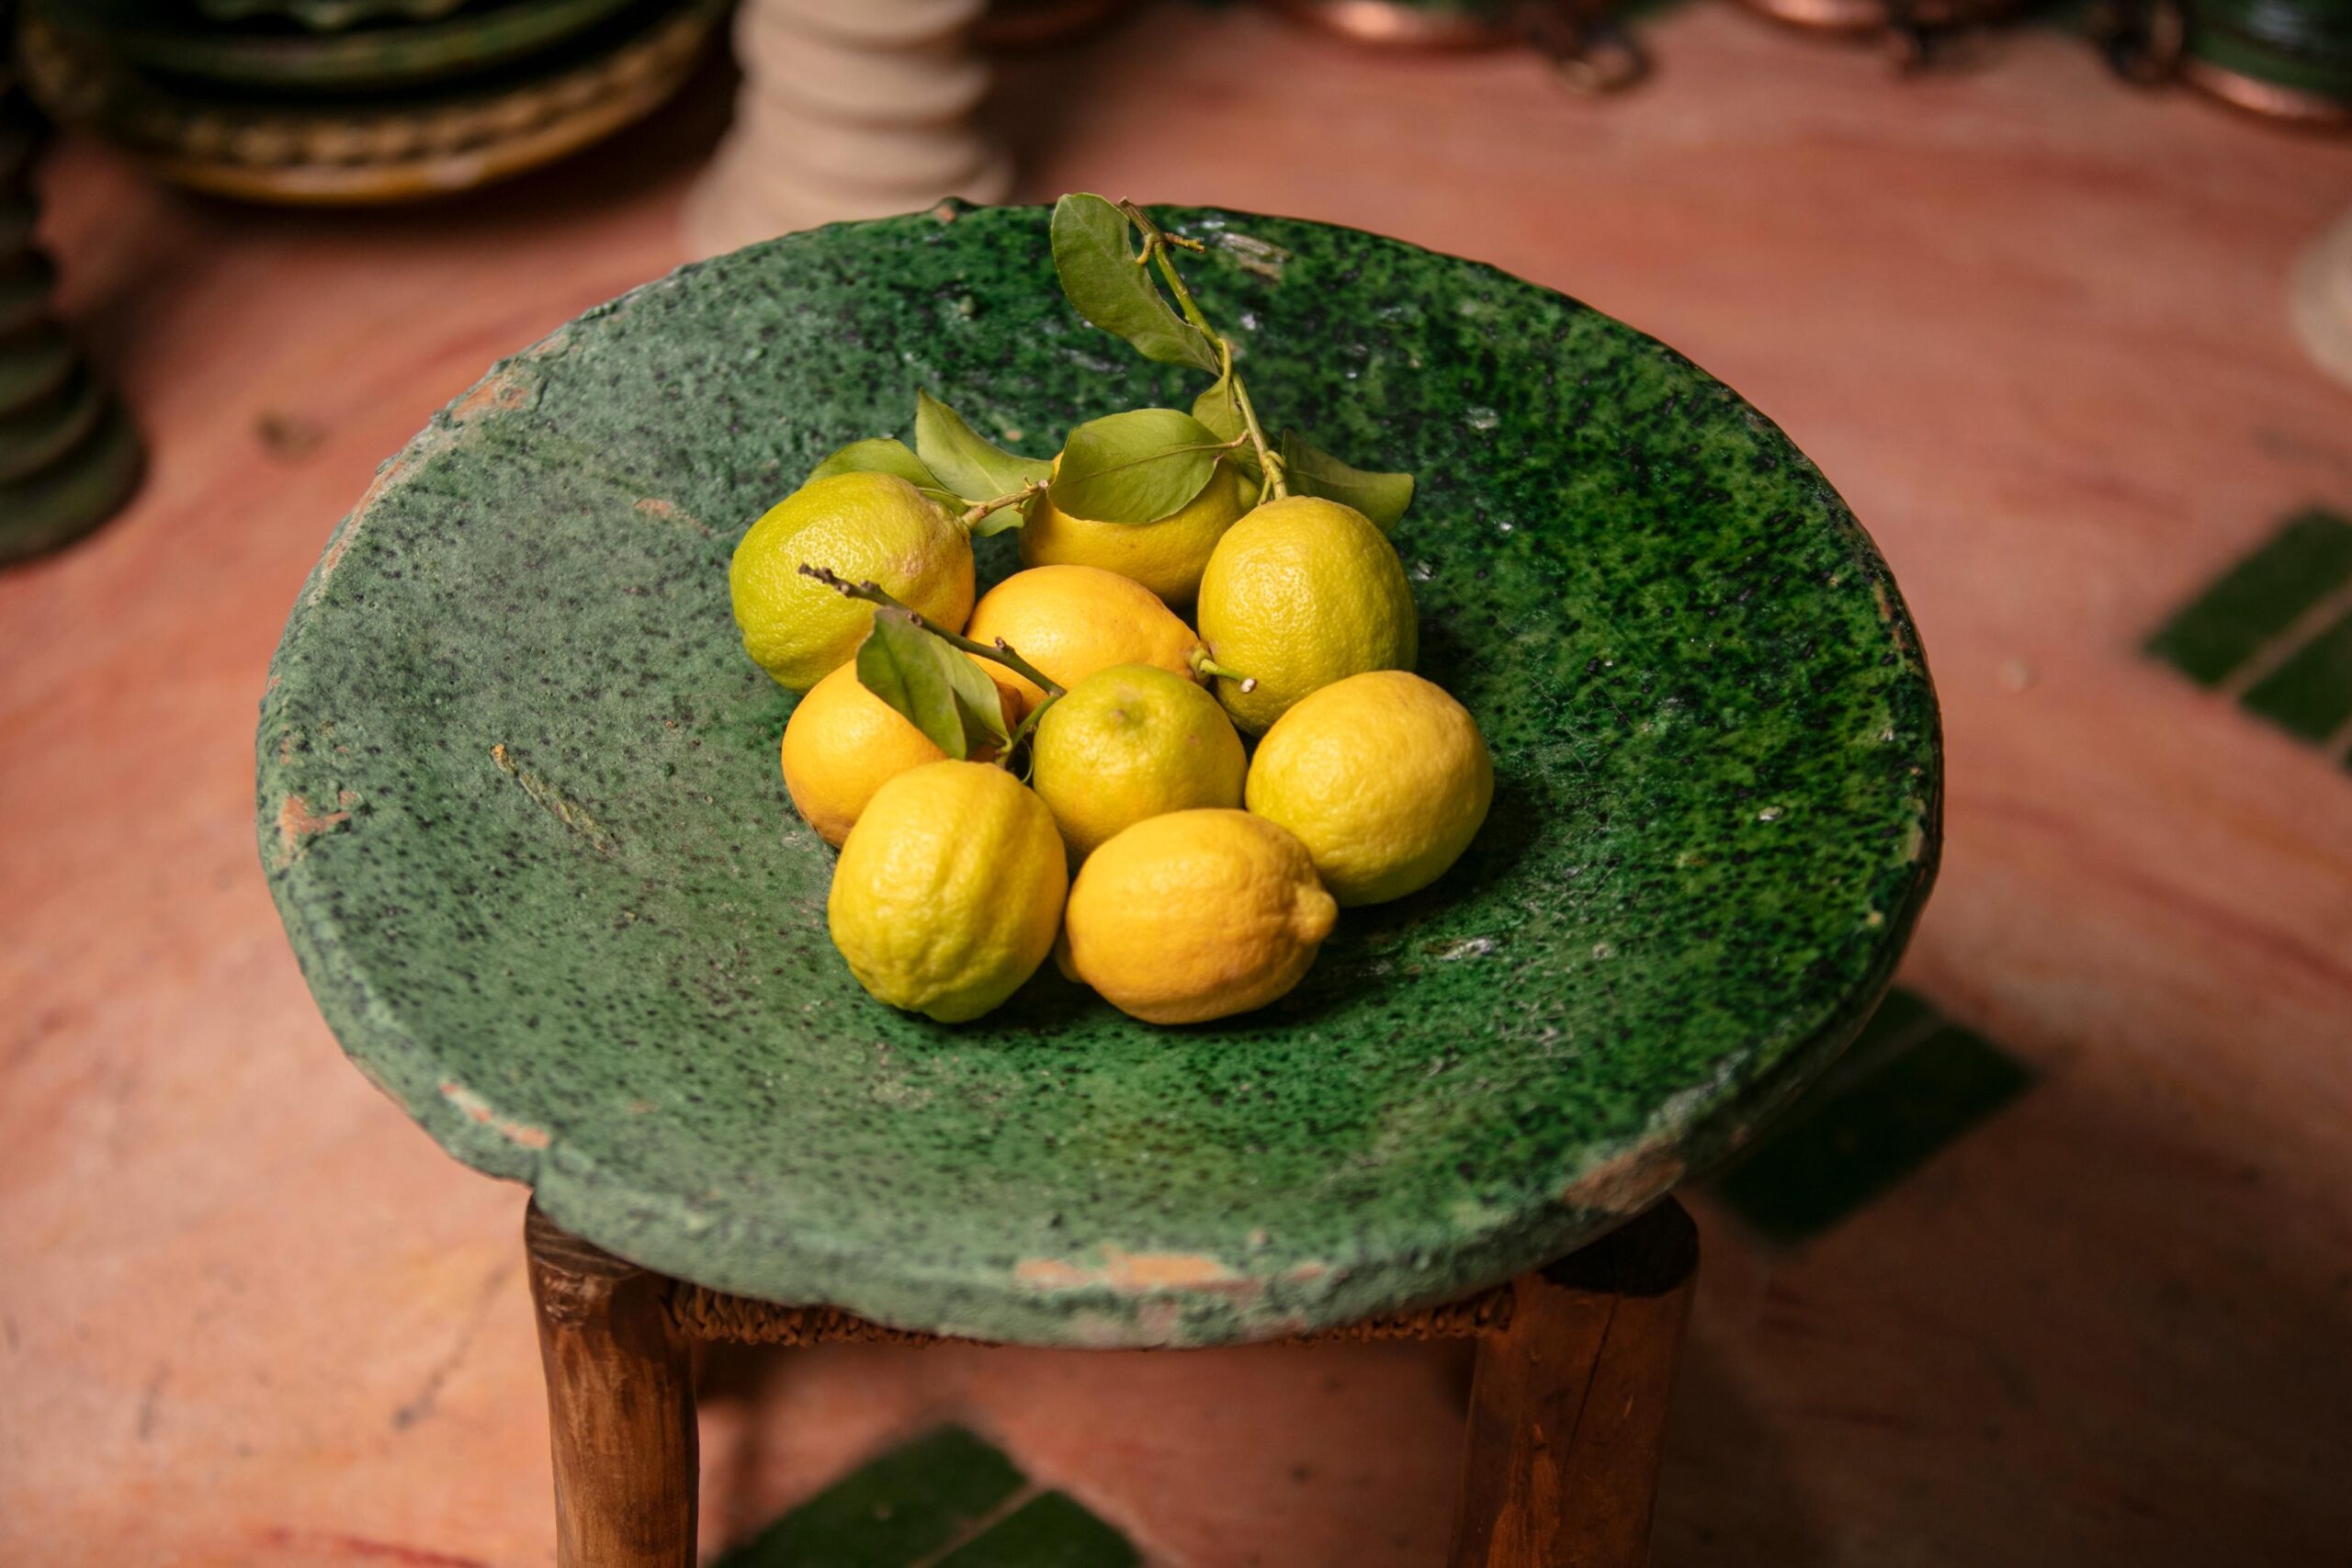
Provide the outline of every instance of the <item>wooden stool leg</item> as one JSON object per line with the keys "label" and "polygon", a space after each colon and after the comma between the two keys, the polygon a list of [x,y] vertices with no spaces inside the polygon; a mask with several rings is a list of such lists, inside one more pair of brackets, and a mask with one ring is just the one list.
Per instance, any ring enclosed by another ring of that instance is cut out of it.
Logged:
{"label": "wooden stool leg", "polygon": [[697,1437],[688,1345],[677,1332],[663,1302],[669,1281],[564,1232],[546,1218],[534,1201],[526,1212],[525,1239],[549,1404],[560,1568],[694,1568],[696,1539]]}
{"label": "wooden stool leg", "polygon": [[1685,1331],[1697,1261],[1696,1231],[1686,1213],[1670,1199],[1592,1246],[1515,1283],[1515,1306],[1508,1328],[1481,1341],[1476,1371],[1464,1470],[1450,1568],[1633,1568],[1645,1563],[1669,1398]]}

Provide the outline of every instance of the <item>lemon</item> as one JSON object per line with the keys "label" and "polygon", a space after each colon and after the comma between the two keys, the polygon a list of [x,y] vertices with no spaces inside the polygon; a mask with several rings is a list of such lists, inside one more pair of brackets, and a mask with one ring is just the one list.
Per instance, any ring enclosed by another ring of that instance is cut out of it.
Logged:
{"label": "lemon", "polygon": [[1082,860],[1105,840],[1145,818],[1193,807],[1239,807],[1248,764],[1240,739],[1215,697],[1191,679],[1153,666],[1130,663],[1113,666],[1084,678],[1044,712],[1034,737],[1032,784],[1052,813],[1073,861]]}
{"label": "lemon", "polygon": [[1050,813],[1037,795],[996,765],[942,760],[900,773],[878,788],[842,845],[828,899],[830,933],[862,987],[886,1003],[951,1023],[977,1018],[1001,1003],[1033,974],[1053,945],[1069,882],[1063,849]]}
{"label": "lemon", "polygon": [[1048,495],[1041,495],[1032,505],[1019,535],[1021,558],[1024,565],[1077,564],[1104,569],[1136,581],[1170,604],[1190,604],[1195,597],[1205,564],[1223,533],[1246,511],[1243,477],[1230,462],[1219,461],[1202,492],[1178,512],[1150,524],[1128,525],[1073,516],[1056,506]]}
{"label": "lemon", "polygon": [[1063,968],[1133,1017],[1165,1024],[1202,1021],[1257,1009],[1286,994],[1305,975],[1336,919],[1336,904],[1317,880],[1306,848],[1290,833],[1265,818],[1230,809],[1193,809],[1147,818],[1103,843],[1082,864],[1070,892],[1060,958]]}
{"label": "lemon", "polygon": [[1373,670],[1409,669],[1417,657],[1417,622],[1404,570],[1389,542],[1360,511],[1324,498],[1294,496],[1261,505],[1229,529],[1212,554],[1201,585],[1198,612],[1201,633],[1217,664],[1256,680],[1255,690],[1244,693],[1237,677],[1217,677],[1218,696],[1244,731],[1261,732],[1306,694],[1349,676]]}
{"label": "lemon", "polygon": [[972,607],[975,587],[970,539],[960,523],[903,479],[884,474],[854,471],[811,481],[772,508],[748,530],[732,556],[729,577],[734,614],[748,653],[782,685],[803,693],[853,656],[870,623],[874,608],[798,573],[803,563],[831,569],[852,583],[871,581],[944,630],[960,631]]}
{"label": "lemon", "polygon": [[[898,774],[925,763],[946,760],[946,754],[910,721],[860,682],[854,660],[823,677],[797,704],[785,729],[781,748],[782,774],[795,807],[826,841],[838,847],[880,786]],[[999,696],[1009,728],[1019,720],[1020,698],[1010,688],[1000,683]]]}
{"label": "lemon", "polygon": [[[1147,587],[1099,567],[1052,564],[1014,573],[988,592],[974,608],[964,635],[987,646],[1001,637],[1024,659],[1066,689],[1100,670],[1120,663],[1146,663],[1188,676],[1200,638]],[[1046,694],[1035,683],[1009,670],[1005,675],[1033,705]]]}
{"label": "lemon", "polygon": [[1407,671],[1378,671],[1342,679],[1305,697],[1272,726],[1261,741],[1247,781],[1247,808],[1285,828],[1306,846],[1323,882],[1342,907],[1384,902],[1422,888],[1446,871],[1468,846],[1489,812],[1494,776],[1487,749],[1470,714],[1440,686]]}

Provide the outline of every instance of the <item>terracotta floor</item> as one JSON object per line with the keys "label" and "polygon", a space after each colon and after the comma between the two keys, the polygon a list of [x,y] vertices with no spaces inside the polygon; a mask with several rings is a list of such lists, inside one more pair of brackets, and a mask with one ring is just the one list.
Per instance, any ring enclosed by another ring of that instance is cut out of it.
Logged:
{"label": "terracotta floor", "polygon": [[[1970,73],[1898,83],[1871,53],[1820,47],[1705,6],[1656,25],[1663,78],[1623,102],[1575,101],[1523,58],[1389,62],[1334,51],[1248,11],[1174,9],[1008,84],[1032,197],[1074,187],[1295,212],[1396,231],[1555,284],[1668,339],[1747,392],[1817,458],[1882,541],[1916,610],[1943,691],[1951,757],[1948,867],[1905,978],[2034,1066],[2040,1085],[1849,1224],[1801,1252],[1768,1254],[1706,1213],[1708,1255],[1660,1510],[1662,1564],[2340,1563],[2352,1516],[2352,774],[2137,654],[2143,634],[2303,502],[2352,503],[2352,398],[2305,365],[2287,335],[2281,285],[2294,255],[2352,197],[2352,149],[2112,86],[2086,49],[2031,32]],[[317,1019],[278,931],[253,851],[250,729],[266,661],[306,566],[381,458],[500,353],[674,262],[676,208],[723,86],[627,152],[441,209],[367,217],[258,213],[156,193],[90,147],[66,144],[49,173],[69,305],[139,408],[156,447],[152,482],[127,519],[70,556],[0,579],[0,1561],[12,1564],[526,1565],[551,1562],[543,1408],[516,1245],[522,1195],[450,1163],[345,1065]],[[758,1389],[709,1413],[709,1541],[747,1530],[893,1432],[960,1412],[1172,1564],[1432,1564],[1452,1482],[1456,1367],[1440,1353],[1380,1350],[1129,1357],[837,1351],[756,1368]]]}

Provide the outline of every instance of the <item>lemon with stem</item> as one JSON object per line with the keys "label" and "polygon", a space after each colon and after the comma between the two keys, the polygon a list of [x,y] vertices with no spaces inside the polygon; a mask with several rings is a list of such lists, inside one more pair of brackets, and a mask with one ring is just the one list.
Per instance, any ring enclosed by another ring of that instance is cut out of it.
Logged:
{"label": "lemon with stem", "polygon": [[804,564],[826,568],[852,581],[870,581],[938,626],[961,630],[974,604],[974,564],[967,525],[904,479],[883,472],[845,472],[810,481],[766,512],[740,540],[729,565],[732,609],[749,655],[784,686],[803,693],[853,657],[871,621],[873,605],[849,599],[800,573]]}
{"label": "lemon with stem", "polygon": [[1253,686],[1227,675],[1217,676],[1218,697],[1245,731],[1262,732],[1308,694],[1355,674],[1384,669],[1409,670],[1418,654],[1418,626],[1408,582],[1394,548],[1371,521],[1354,508],[1320,497],[1293,495],[1261,505],[1238,522],[1218,543],[1203,578],[1198,606],[1200,631],[1216,663],[1254,676]]}

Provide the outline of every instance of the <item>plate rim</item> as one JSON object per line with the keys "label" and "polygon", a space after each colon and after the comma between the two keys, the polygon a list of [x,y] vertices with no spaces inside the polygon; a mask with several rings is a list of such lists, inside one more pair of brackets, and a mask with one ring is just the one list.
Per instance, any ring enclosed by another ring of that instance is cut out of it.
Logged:
{"label": "plate rim", "polygon": [[[433,1051],[407,1035],[354,966],[337,966],[318,942],[308,860],[288,851],[287,795],[275,778],[281,681],[334,566],[376,504],[462,434],[469,420],[497,415],[519,369],[563,350],[574,327],[750,254],[782,254],[845,229],[951,222],[977,215],[1042,214],[1044,207],[977,208],[952,201],[900,217],[823,225],[684,265],[596,306],[496,365],[382,465],[368,491],[336,527],[303,584],[273,660],[256,739],[258,835],[273,896],[311,993],[346,1056],[449,1154],[477,1170],[527,1185],[554,1223],[632,1262],[699,1285],[788,1305],[831,1304],[898,1328],[1039,1347],[1208,1346],[1274,1338],[1461,1297],[1584,1245],[1653,1205],[1684,1178],[1737,1146],[1751,1128],[1795,1097],[1859,1032],[1892,983],[1941,865],[1944,784],[1941,711],[1916,624],[1875,541],[1799,446],[1755,405],[1668,344],[1563,293],[1496,266],[1346,225],[1287,219],[1407,249],[1571,302],[1728,395],[1744,416],[1810,469],[1823,491],[1823,515],[1875,577],[1882,626],[1924,705],[1917,761],[1923,769],[1920,818],[1898,907],[1890,908],[1863,978],[1804,1033],[1788,1036],[1768,1069],[1711,1098],[1695,1086],[1634,1138],[1588,1150],[1556,1199],[1516,1212],[1467,1244],[1448,1235],[1443,1271],[1405,1256],[1350,1263],[1325,1284],[1283,1294],[1283,1311],[1187,1313],[1209,1302],[1230,1303],[1236,1283],[1269,1282],[1242,1265],[1213,1284],[1024,1290],[1019,1281],[808,1235],[738,1213],[713,1225],[683,1198],[617,1179],[575,1145],[506,1122],[445,1075],[433,1093],[401,1092],[376,1059]],[[1250,225],[1275,215],[1173,204],[1158,209],[1175,224]],[[761,1253],[760,1279],[705,1248],[714,1230]],[[807,1280],[807,1289],[777,1292],[767,1275]]]}

